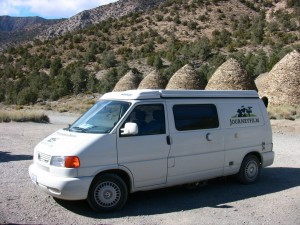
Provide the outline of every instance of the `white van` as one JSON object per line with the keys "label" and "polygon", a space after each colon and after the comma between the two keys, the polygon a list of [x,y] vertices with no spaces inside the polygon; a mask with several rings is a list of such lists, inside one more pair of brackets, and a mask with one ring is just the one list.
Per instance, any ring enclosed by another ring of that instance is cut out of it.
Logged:
{"label": "white van", "polygon": [[237,178],[243,183],[253,183],[259,176],[261,168],[271,165],[274,159],[271,126],[265,106],[255,91],[201,91],[179,90],[134,90],[122,92],[113,92],[103,95],[99,101],[68,128],[60,130],[46,138],[35,147],[34,154],[34,161],[29,170],[30,177],[37,186],[53,197],[69,200],[77,200],[86,199],[91,207],[97,211],[107,211],[121,208],[125,203],[129,193],[203,181],[208,179],[236,174]]}

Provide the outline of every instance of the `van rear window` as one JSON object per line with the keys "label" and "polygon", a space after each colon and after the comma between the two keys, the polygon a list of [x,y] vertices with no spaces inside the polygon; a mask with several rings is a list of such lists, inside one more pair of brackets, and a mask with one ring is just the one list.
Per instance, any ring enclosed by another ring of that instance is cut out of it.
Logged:
{"label": "van rear window", "polygon": [[219,126],[219,121],[216,106],[212,104],[189,104],[187,105],[174,105],[173,107],[173,111],[175,122],[175,126],[178,131],[196,130],[201,129],[205,129],[218,128]]}

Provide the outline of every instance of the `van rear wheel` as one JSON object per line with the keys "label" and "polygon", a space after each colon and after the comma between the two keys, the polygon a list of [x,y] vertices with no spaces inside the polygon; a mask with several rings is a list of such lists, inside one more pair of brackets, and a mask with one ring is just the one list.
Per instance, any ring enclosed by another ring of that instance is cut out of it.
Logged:
{"label": "van rear wheel", "polygon": [[104,211],[110,211],[122,208],[127,200],[128,192],[127,187],[124,181],[118,176],[114,174],[104,174],[97,177],[92,183],[89,191],[87,200],[89,204],[92,209],[99,212]]}
{"label": "van rear wheel", "polygon": [[260,162],[256,156],[252,155],[249,155],[245,157],[241,165],[241,167],[239,172],[237,175],[238,180],[242,183],[244,184],[248,184],[252,183],[256,181],[260,174],[261,169],[261,165]]}

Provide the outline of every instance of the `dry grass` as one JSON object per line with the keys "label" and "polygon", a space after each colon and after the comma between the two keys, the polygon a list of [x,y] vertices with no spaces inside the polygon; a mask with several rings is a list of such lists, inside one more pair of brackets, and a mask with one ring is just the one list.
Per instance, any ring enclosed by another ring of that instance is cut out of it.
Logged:
{"label": "dry grass", "polygon": [[5,110],[1,109],[0,112],[0,122],[9,122],[13,121],[18,122],[30,122],[45,123],[49,123],[50,121],[49,117],[43,113],[26,111],[18,110]]}
{"label": "dry grass", "polygon": [[21,122],[28,122],[49,123],[50,121],[49,117],[43,112],[48,111],[63,113],[67,112],[75,114],[81,114],[87,110],[96,103],[101,95],[97,94],[80,94],[75,96],[67,96],[63,98],[56,101],[50,101],[40,102],[34,105],[21,106],[15,105],[4,105],[0,103],[0,122],[8,122],[12,121]]}
{"label": "dry grass", "polygon": [[294,106],[287,105],[283,106],[271,106],[268,108],[268,112],[270,117],[270,119],[281,119],[294,120],[300,118],[300,107],[298,106]]}
{"label": "dry grass", "polygon": [[80,94],[76,96],[67,96],[56,101],[50,101],[39,103],[33,106],[34,109],[59,112],[61,113],[66,112],[80,114],[84,112],[97,102],[100,96],[99,94]]}

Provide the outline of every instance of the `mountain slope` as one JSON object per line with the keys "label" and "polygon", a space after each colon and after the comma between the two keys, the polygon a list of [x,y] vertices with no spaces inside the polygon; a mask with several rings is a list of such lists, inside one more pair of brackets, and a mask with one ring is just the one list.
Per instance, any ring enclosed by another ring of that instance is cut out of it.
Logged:
{"label": "mountain slope", "polygon": [[75,15],[68,19],[51,20],[47,20],[40,17],[20,17],[0,16],[0,51],[7,47],[29,41],[35,38],[44,40],[62,35],[68,32],[71,32],[82,29],[90,25],[98,23],[109,18],[119,18],[130,13],[140,12],[153,9],[153,8],[166,1],[167,0],[120,0],[117,2],[95,8],[90,10],[86,10]]}
{"label": "mountain slope", "polygon": [[49,20],[39,17],[18,17],[4,16],[0,16],[0,31],[4,31],[9,32],[20,30],[29,29],[33,26],[40,24],[52,24],[58,21],[59,20]]}
{"label": "mountain slope", "polygon": [[67,32],[72,32],[76,30],[84,28],[89,25],[98,23],[109,18],[119,18],[126,15],[130,13],[140,12],[148,10],[166,1],[167,0],[120,0],[117,2],[95,8],[90,10],[86,10],[80,13],[79,13],[68,19],[50,27],[41,34],[39,38],[46,39],[58,36],[66,33]]}
{"label": "mountain slope", "polygon": [[62,19],[57,20],[53,19],[54,20],[49,20],[39,17],[16,17],[4,16],[0,16],[0,50],[4,48],[7,45],[21,43],[25,41],[29,41],[43,30],[48,28],[50,26],[57,23],[62,21]]}

